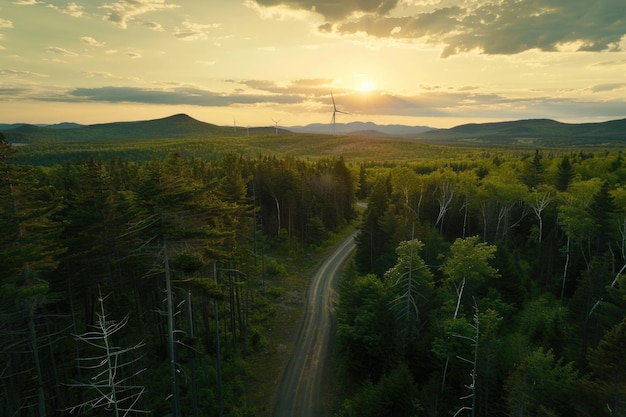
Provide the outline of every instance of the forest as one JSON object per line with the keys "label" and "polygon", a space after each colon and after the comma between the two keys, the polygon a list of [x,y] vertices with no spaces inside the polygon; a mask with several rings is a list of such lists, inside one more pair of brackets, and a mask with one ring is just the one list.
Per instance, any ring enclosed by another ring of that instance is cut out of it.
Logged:
{"label": "forest", "polygon": [[442,152],[440,147],[421,147],[422,154],[395,159],[345,158],[340,154],[318,157],[227,152],[212,158],[185,153],[183,144],[153,158],[111,150],[101,158],[84,153],[60,160],[49,145],[35,159],[20,159],[20,147],[13,147],[0,133],[0,266],[0,353],[0,416],[94,415],[270,416],[272,404],[260,404],[250,389],[253,369],[279,343],[271,327],[279,320],[290,291],[283,283],[290,279],[305,287],[308,269],[338,234],[357,227],[357,249],[340,283],[333,385],[338,388],[332,412],[337,416],[625,416],[626,294],[626,169],[621,150],[462,150]]}

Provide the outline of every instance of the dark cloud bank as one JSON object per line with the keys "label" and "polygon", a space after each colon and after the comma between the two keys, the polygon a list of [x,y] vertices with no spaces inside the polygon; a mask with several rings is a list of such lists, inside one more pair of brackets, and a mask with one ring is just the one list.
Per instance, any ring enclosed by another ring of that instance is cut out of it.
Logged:
{"label": "dark cloud bank", "polygon": [[564,45],[574,46],[577,51],[617,50],[621,39],[626,32],[626,0],[546,0],[458,1],[442,0],[438,4],[409,15],[402,15],[404,9],[398,0],[352,0],[339,2],[335,0],[254,0],[258,5],[267,7],[280,5],[295,9],[312,11],[323,16],[326,22],[319,30],[341,34],[365,33],[378,38],[419,39],[442,47],[442,55],[446,56],[476,50],[486,54],[514,54],[533,49],[545,51],[556,51]]}

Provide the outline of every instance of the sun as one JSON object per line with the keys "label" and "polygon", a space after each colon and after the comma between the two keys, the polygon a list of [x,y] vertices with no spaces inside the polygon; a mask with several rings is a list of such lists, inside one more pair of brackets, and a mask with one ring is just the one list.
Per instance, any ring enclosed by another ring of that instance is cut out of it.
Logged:
{"label": "sun", "polygon": [[357,73],[356,78],[355,90],[360,92],[365,93],[373,91],[375,87],[374,83],[371,78],[366,75],[362,74],[358,74]]}
{"label": "sun", "polygon": [[372,81],[368,79],[364,79],[358,84],[357,89],[358,91],[363,92],[369,92],[373,90],[374,86],[374,85]]}

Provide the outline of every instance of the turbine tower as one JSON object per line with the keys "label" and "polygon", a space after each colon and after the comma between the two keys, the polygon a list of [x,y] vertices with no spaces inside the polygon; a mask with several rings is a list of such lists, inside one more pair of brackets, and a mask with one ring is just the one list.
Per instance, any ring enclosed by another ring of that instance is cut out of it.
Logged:
{"label": "turbine tower", "polygon": [[272,118],[273,123],[274,121],[275,127],[275,135],[278,136],[278,123],[280,122],[280,118],[279,120],[276,120]]}
{"label": "turbine tower", "polygon": [[333,112],[331,122],[333,130],[333,135],[335,134],[335,130],[336,114],[339,113],[346,114],[350,114],[348,113],[337,109],[337,107],[331,90],[331,96],[333,107]]}

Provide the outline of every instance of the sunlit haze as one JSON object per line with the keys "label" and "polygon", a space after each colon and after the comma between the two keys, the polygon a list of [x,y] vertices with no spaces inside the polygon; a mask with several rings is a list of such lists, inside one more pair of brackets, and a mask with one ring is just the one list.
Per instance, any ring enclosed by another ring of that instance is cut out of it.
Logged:
{"label": "sunlit haze", "polygon": [[626,117],[625,95],[626,89],[626,2],[622,0],[575,1],[569,0],[320,0],[130,0],[106,1],[6,0],[0,3],[0,123],[96,123],[159,118],[182,112],[205,122],[223,125],[270,126],[279,119],[281,127],[330,122],[332,112],[331,90],[339,110],[349,113],[337,115],[337,124],[355,121],[448,127],[460,124],[545,117],[565,122],[596,122]]}

